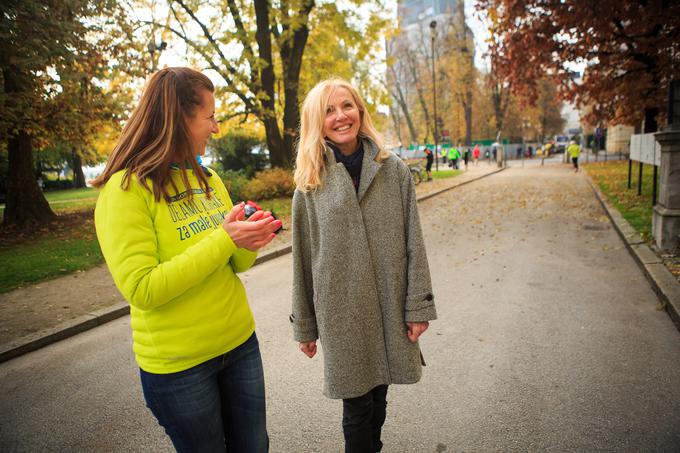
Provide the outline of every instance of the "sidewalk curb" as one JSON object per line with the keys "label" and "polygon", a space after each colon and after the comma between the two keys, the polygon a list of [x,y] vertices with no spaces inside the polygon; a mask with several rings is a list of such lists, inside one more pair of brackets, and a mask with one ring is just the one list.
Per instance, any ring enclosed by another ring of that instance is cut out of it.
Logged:
{"label": "sidewalk curb", "polygon": [[614,207],[610,205],[605,196],[596,185],[588,173],[584,172],[594,193],[611,221],[615,229],[625,244],[627,249],[649,282],[652,289],[656,294],[661,304],[675,325],[680,331],[680,283],[665,266],[659,256],[647,245],[633,228]]}
{"label": "sidewalk curb", "polygon": [[[0,345],[0,363],[4,362],[83,332],[129,314],[129,304],[124,301],[113,306],[100,309],[74,319],[70,320],[51,328],[45,329],[7,343]],[[422,201],[456,188],[495,174],[508,168],[504,167],[474,178],[417,198],[418,202]],[[290,243],[257,257],[254,266],[287,254],[293,249]]]}
{"label": "sidewalk curb", "polygon": [[42,330],[10,342],[0,345],[0,363],[7,361],[11,359],[75,335],[126,315],[129,313],[129,305],[124,301],[113,306],[100,309],[65,322],[54,327]]}
{"label": "sidewalk curb", "polygon": [[505,166],[491,172],[469,180],[451,186],[437,191],[429,194],[424,195],[420,197],[417,197],[417,202],[420,202],[453,189],[470,183],[495,174],[501,172],[509,167]]}

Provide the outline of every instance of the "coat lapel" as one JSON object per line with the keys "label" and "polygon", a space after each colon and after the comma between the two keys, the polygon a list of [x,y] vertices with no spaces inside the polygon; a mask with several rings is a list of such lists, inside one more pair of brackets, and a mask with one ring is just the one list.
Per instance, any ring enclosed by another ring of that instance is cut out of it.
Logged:
{"label": "coat lapel", "polygon": [[364,154],[359,187],[357,196],[360,203],[383,163],[376,162],[375,158],[378,153],[377,147],[369,140],[363,139]]}

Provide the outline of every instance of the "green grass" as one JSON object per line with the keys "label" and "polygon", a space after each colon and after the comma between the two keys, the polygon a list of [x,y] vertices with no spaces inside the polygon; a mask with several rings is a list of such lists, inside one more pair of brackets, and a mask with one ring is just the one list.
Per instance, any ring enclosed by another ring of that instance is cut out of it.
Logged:
{"label": "green grass", "polygon": [[[633,161],[631,181],[631,189],[628,189],[628,162],[624,161],[606,162],[584,164],[584,166],[610,202],[635,229],[642,237],[646,241],[652,240],[652,218],[653,210],[652,201],[653,179],[653,166],[644,164],[642,182],[642,195],[637,195],[639,164]],[[659,189],[657,180],[657,197]]]}
{"label": "green grass", "polygon": [[289,222],[291,214],[292,198],[287,197],[283,197],[270,200],[266,200],[258,203],[261,208],[265,210],[273,211],[278,218],[284,220],[284,228],[287,222],[290,227]]}
{"label": "green grass", "polygon": [[[43,192],[53,211],[58,214],[94,208],[100,190],[89,188],[82,189],[73,189]],[[3,203],[0,207],[0,218],[4,213],[5,205]]]}
{"label": "green grass", "polygon": [[[440,162],[440,170],[436,170],[433,163],[431,174],[433,179],[442,179],[451,178],[460,174],[464,172],[464,170],[455,170],[448,167],[448,165]],[[423,180],[425,180],[427,177],[425,170],[425,162],[421,159],[410,159],[405,161],[409,166],[420,165]]]}
{"label": "green grass", "polygon": [[432,178],[435,179],[444,179],[453,177],[458,175],[464,172],[464,170],[463,170],[444,169],[446,170],[438,170],[440,171],[433,170],[432,173]]}
{"label": "green grass", "polygon": [[73,212],[87,210],[94,210],[96,203],[96,199],[88,199],[84,200],[77,200],[56,204],[50,204],[54,212],[60,214],[69,212]]}
{"label": "green grass", "polygon": [[[4,270],[0,275],[0,294],[21,286],[80,270],[85,270],[104,262],[95,235],[91,212],[68,216],[70,218],[57,227],[56,231],[44,232],[26,237],[13,238],[0,247],[0,268]],[[2,235],[7,236],[8,232],[4,231]]]}
{"label": "green grass", "polygon": [[85,188],[81,189],[72,189],[64,190],[43,192],[48,202],[52,203],[51,202],[67,200],[80,200],[87,199],[96,200],[99,194],[99,190],[91,188]]}
{"label": "green grass", "polygon": [[[60,218],[47,230],[32,231],[29,235],[23,234],[14,234],[7,230],[2,231],[0,242],[0,293],[4,293],[18,287],[67,274],[80,270],[86,270],[104,262],[97,240],[94,227],[92,209],[96,200],[86,197],[82,200],[56,205]],[[263,209],[273,211],[283,222],[285,228],[290,228],[291,198],[279,198],[258,203]],[[60,199],[72,199],[67,196]]]}

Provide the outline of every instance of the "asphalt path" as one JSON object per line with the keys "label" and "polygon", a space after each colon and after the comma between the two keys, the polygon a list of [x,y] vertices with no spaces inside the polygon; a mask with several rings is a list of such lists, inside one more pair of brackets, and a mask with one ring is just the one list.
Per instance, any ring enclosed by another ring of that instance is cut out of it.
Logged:
{"label": "asphalt path", "polygon": [[[567,166],[513,166],[508,170],[423,202],[420,206],[439,317],[420,340],[427,366],[420,384],[390,387],[388,417],[383,434],[384,452],[538,451],[680,451],[680,336],[608,221],[581,174],[572,173]],[[172,452],[171,446],[143,403],[126,317],[0,365],[0,451],[139,452]],[[264,361],[268,396],[268,421],[272,452],[342,452],[341,403],[322,397],[322,353],[310,361],[297,350],[288,321],[292,257],[286,255],[256,267],[242,275],[255,314]],[[347,268],[339,278],[353,278],[352,270]]]}

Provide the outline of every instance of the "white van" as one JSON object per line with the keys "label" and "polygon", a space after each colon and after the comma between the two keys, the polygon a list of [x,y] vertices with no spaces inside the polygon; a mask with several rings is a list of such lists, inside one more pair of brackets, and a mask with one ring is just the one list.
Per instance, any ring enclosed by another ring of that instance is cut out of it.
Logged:
{"label": "white van", "polygon": [[555,145],[555,151],[556,153],[565,152],[567,147],[569,143],[569,137],[566,135],[557,135],[554,137]]}

